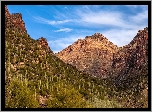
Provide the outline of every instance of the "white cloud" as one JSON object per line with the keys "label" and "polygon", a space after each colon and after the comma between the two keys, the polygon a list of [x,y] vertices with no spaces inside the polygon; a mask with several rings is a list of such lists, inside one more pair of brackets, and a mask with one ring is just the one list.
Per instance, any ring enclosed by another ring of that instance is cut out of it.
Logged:
{"label": "white cloud", "polygon": [[73,30],[69,28],[62,28],[64,29],[54,30],[54,32],[69,32]]}
{"label": "white cloud", "polygon": [[85,35],[83,35],[75,36],[77,35],[63,38],[59,38],[55,40],[48,41],[48,43],[50,47],[54,52],[55,53],[56,53],[62,50],[72,44],[76,41],[81,38],[82,39],[86,38],[85,37]]}
{"label": "white cloud", "polygon": [[79,11],[78,14],[80,16],[80,20],[77,21],[81,24],[80,25],[88,26],[92,25],[90,26],[97,27],[101,27],[103,25],[113,26],[120,27],[124,27],[128,28],[126,27],[130,28],[130,25],[127,24],[126,21],[125,22],[122,18],[123,15],[119,12],[107,11],[93,12],[89,12],[85,13],[87,12],[84,13]]}
{"label": "white cloud", "polygon": [[38,19],[38,22],[47,24],[52,25],[54,25],[66,23],[72,21],[70,20],[65,20],[59,21],[49,20],[42,17],[34,17],[37,21]]}
{"label": "white cloud", "polygon": [[68,7],[63,7],[68,10],[69,10]]}
{"label": "white cloud", "polygon": [[[141,12],[134,16],[131,16],[129,17],[131,21],[135,22],[135,23],[140,23],[144,21],[147,19],[147,21],[148,21],[148,10],[145,10],[146,11]],[[147,22],[148,23],[148,22]]]}
{"label": "white cloud", "polygon": [[130,43],[133,38],[137,35],[138,31],[138,30],[142,30],[147,26],[139,26],[141,27],[130,29],[132,30],[127,29],[123,28],[125,29],[113,29],[102,32],[101,32],[104,36],[108,38],[109,42],[110,40],[111,42],[119,47],[125,46],[126,45]]}
{"label": "white cloud", "polygon": [[[142,25],[148,24],[147,19],[148,21],[148,10],[146,9],[140,12],[136,12],[136,15],[130,15],[126,13],[124,13],[120,11],[101,10],[97,12],[93,11],[85,11],[85,12],[81,10],[77,10],[77,13],[76,13],[79,17],[80,18],[73,22],[77,22],[79,25],[84,26],[95,28],[108,27],[106,26],[110,27],[113,26],[111,27],[116,27],[124,29],[124,28],[127,29],[132,29],[140,27]],[[145,7],[147,6],[141,5],[139,6],[141,7]],[[134,7],[136,7],[135,5]]]}

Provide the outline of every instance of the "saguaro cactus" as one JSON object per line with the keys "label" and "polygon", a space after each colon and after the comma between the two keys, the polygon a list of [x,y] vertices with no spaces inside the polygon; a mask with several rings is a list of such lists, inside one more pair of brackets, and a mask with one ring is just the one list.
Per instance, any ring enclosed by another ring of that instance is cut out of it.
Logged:
{"label": "saguaro cactus", "polygon": [[8,70],[7,68],[8,73],[8,77],[10,77],[10,70],[11,66],[10,61],[10,49],[8,49]]}
{"label": "saguaro cactus", "polygon": [[48,78],[46,84],[47,90],[49,87]]}

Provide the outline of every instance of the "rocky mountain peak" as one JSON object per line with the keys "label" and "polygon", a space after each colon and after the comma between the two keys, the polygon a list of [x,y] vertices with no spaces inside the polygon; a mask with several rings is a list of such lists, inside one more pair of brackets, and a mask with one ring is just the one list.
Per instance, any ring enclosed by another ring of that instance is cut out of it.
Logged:
{"label": "rocky mountain peak", "polygon": [[6,22],[4,23],[8,23],[5,25],[8,27],[16,27],[22,31],[23,32],[27,33],[27,30],[26,30],[24,21],[22,19],[22,14],[20,13],[16,13],[10,14],[8,10],[7,5],[5,5],[5,18],[6,16],[5,20]]}
{"label": "rocky mountain peak", "polygon": [[92,39],[100,41],[108,41],[108,39],[103,35],[99,33],[95,33],[94,35],[90,36],[86,36],[85,39]]}
{"label": "rocky mountain peak", "polygon": [[[93,34],[95,35],[90,36],[86,36],[85,39],[79,39],[71,45],[64,49],[58,53],[56,53],[57,58],[58,57],[65,62],[71,64],[80,70],[81,70],[93,75],[94,76],[101,76],[105,77],[107,71],[107,66],[109,66],[111,65],[111,61],[113,57],[113,53],[117,52],[117,51],[119,48],[111,42],[105,37],[102,34],[98,33]],[[103,65],[101,68],[100,64]],[[104,63],[103,61],[104,59]]]}
{"label": "rocky mountain peak", "polygon": [[40,48],[42,46],[46,48],[46,50],[50,51],[52,54],[53,52],[48,45],[47,39],[43,37],[42,37],[37,40],[40,44]]}

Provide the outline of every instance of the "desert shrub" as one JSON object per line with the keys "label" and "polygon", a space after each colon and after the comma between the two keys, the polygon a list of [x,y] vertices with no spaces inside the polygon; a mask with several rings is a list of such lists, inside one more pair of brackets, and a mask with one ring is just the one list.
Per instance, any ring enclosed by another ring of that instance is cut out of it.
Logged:
{"label": "desert shrub", "polygon": [[6,90],[5,106],[7,108],[36,108],[40,105],[39,104],[35,97],[34,96],[34,92],[29,89],[24,83],[24,80],[23,83],[16,78],[17,79],[12,79],[12,80],[8,86],[7,84],[5,88]]}
{"label": "desert shrub", "polygon": [[58,87],[58,91],[53,91],[51,94],[52,98],[48,100],[48,108],[84,108],[91,107],[86,101],[80,93],[76,90],[69,84],[65,87],[66,86],[60,86],[60,88],[58,84],[54,86]]}
{"label": "desert shrub", "polygon": [[94,107],[92,108],[119,108],[122,106],[120,104],[113,100],[109,101],[111,100],[106,99],[102,100],[98,98],[96,97],[98,96],[94,96],[88,100],[88,103]]}

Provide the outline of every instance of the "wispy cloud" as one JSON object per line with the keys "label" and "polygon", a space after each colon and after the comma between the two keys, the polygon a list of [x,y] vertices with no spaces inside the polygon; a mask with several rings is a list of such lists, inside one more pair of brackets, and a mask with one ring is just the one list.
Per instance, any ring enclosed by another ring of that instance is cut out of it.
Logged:
{"label": "wispy cloud", "polygon": [[141,30],[147,26],[141,26],[137,28],[136,28],[129,30],[131,29],[110,29],[112,30],[101,31],[101,32],[104,36],[108,38],[108,40],[112,42],[116,45],[120,47],[121,47],[130,43],[132,39],[136,36],[139,29],[141,29]]}
{"label": "wispy cloud", "polygon": [[101,25],[105,25],[116,26],[122,26],[124,21],[121,19],[121,13],[117,12],[114,12],[110,11],[112,12],[106,11],[102,11],[98,12],[90,12],[86,13],[82,12],[78,12],[78,14],[80,17],[80,19],[82,23],[86,24],[99,25],[97,26]]}
{"label": "wispy cloud", "polygon": [[72,20],[60,20],[62,21],[49,20],[42,17],[34,17],[38,22],[51,25],[63,24],[71,21]]}
{"label": "wispy cloud", "polygon": [[85,37],[85,35],[77,35],[73,36],[69,36],[64,38],[59,38],[55,40],[48,41],[48,43],[51,49],[53,49],[54,53],[56,53],[67,47],[79,39],[84,39]]}
{"label": "wispy cloud", "polygon": [[148,20],[148,10],[144,10],[146,11],[141,12],[134,16],[130,16],[130,20],[136,23],[140,23],[146,20]]}
{"label": "wispy cloud", "polygon": [[130,40],[134,39],[133,38],[133,36],[135,36],[137,31],[135,30],[125,30],[111,29],[111,30],[103,32],[102,34],[107,37],[109,41],[114,42],[112,43],[120,47],[125,45],[129,44]]}
{"label": "wispy cloud", "polygon": [[64,29],[54,30],[54,32],[69,32],[73,30],[69,28],[62,28]]}
{"label": "wispy cloud", "polygon": [[[121,46],[127,45],[133,38],[140,29],[142,29],[148,25],[148,6],[146,5],[127,5],[123,6],[115,5],[111,6],[99,5],[85,5],[81,6],[77,5],[71,6],[65,5],[67,6],[53,6],[51,5],[50,7],[46,7],[47,13],[42,16],[44,14],[37,16],[33,16],[33,17],[37,22],[45,24],[52,25],[52,29],[48,29],[54,32],[52,32],[48,35],[52,35],[58,39],[49,41],[49,44],[51,48],[54,52],[56,52],[60,51],[77,40],[79,38],[80,38],[94,34],[96,32],[100,32],[116,45]],[[54,29],[55,26],[58,29]],[[64,33],[66,32],[71,32],[69,33]],[[61,37],[65,36],[65,38]],[[49,16],[46,15],[49,14]],[[57,32],[59,33],[54,33]],[[71,36],[74,35],[76,36]]]}

